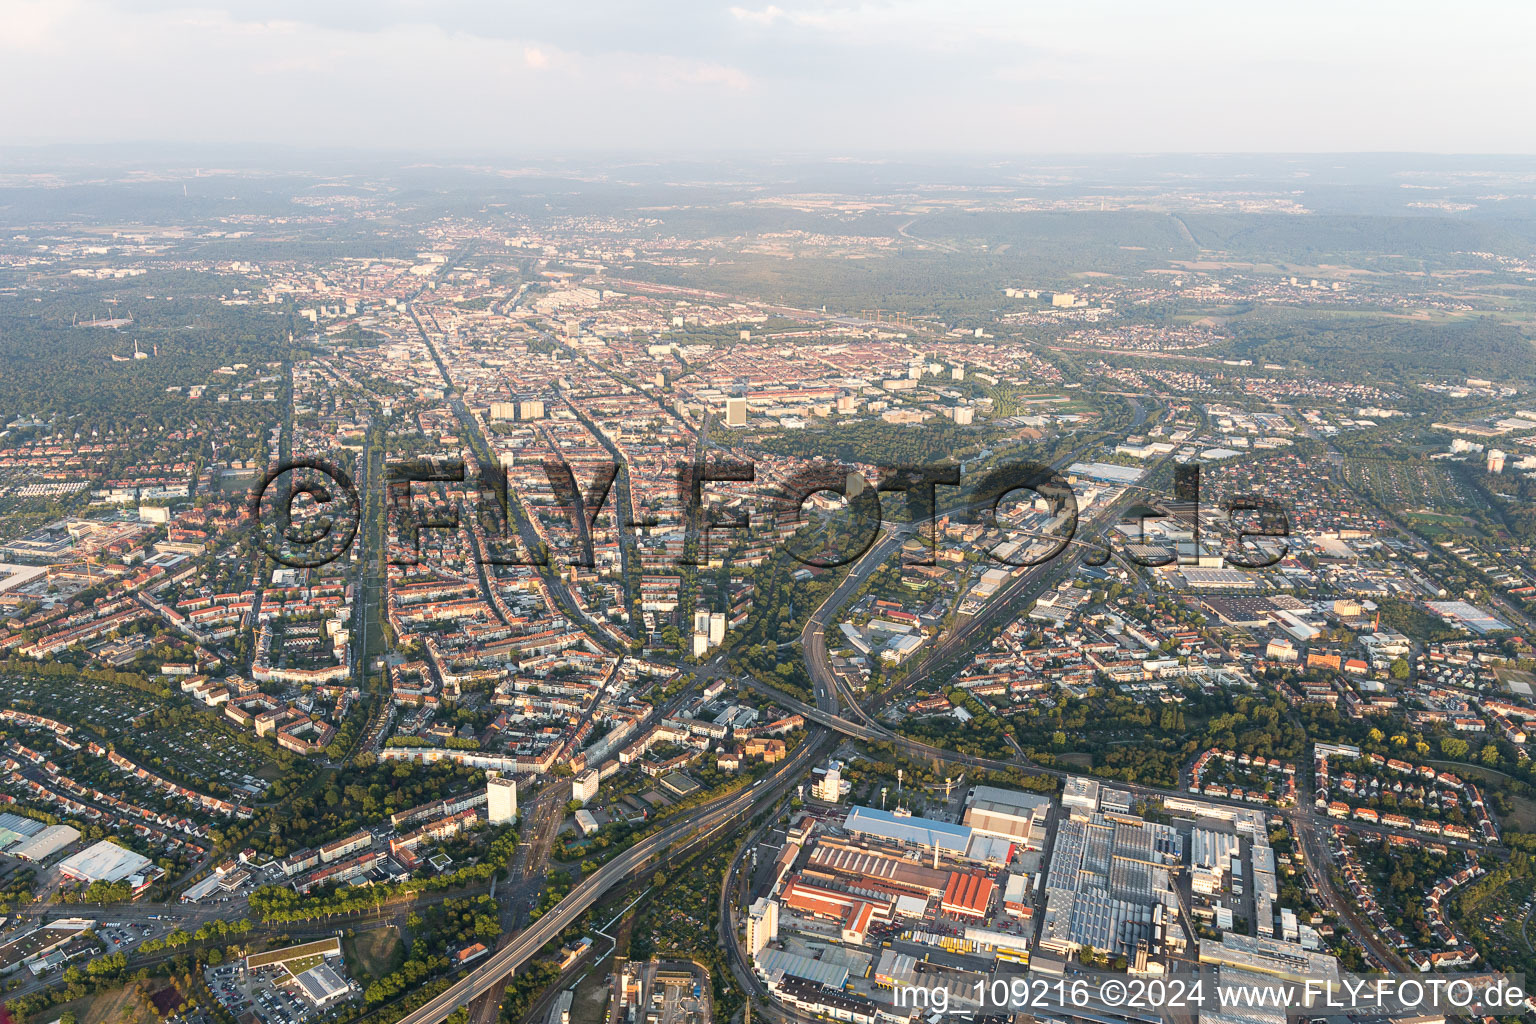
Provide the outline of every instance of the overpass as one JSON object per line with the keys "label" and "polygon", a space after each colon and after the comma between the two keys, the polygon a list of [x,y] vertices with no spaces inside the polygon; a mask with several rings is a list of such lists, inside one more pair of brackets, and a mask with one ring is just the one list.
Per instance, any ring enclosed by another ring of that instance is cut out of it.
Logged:
{"label": "overpass", "polygon": [[809,705],[763,683],[748,678],[743,680],[744,685],[768,697],[788,709],[794,710],[808,720],[846,736],[869,742],[888,743],[918,756],[936,758],[949,762],[993,770],[1021,770],[1026,773],[1065,778],[1074,773],[1013,760],[1005,760],[965,754],[948,748],[938,747],[905,737],[869,719],[861,722],[845,718],[822,707]]}
{"label": "overpass", "polygon": [[[828,732],[812,728],[796,754],[760,783],[702,808],[688,820],[674,824],[641,841],[585,879],[545,915],[485,961],[421,1007],[401,1018],[399,1024],[440,1024],[450,1014],[484,995],[539,951],[612,888],[680,838],[684,848],[693,846],[753,807],[760,799],[770,806],[783,788],[824,754]],[[848,701],[854,712],[867,720],[864,725],[841,717],[838,683],[829,670],[824,634],[828,621],[866,579],[915,533],[941,516],[986,506],[987,502],[972,502],[917,521],[886,528],[807,622],[800,639],[814,683],[816,706],[806,705],[749,679],[744,680],[826,729],[868,741],[893,743],[914,754],[998,770],[1021,769],[1032,773],[1066,777],[1066,772],[962,754],[910,740],[878,725],[855,700]],[[1032,582],[1042,570],[1037,566],[1025,577]],[[1069,454],[1055,461],[1054,470],[1074,456]],[[1021,588],[1028,583],[1016,580],[1015,587]]]}
{"label": "overpass", "polygon": [[443,992],[400,1019],[399,1024],[441,1024],[453,1011],[474,1001],[520,967],[600,899],[610,889],[646,865],[649,860],[681,840],[680,849],[696,846],[722,827],[749,813],[759,800],[769,803],[792,781],[826,753],[827,731],[812,729],[796,753],[769,776],[753,786],[721,798],[638,843],[583,880],[551,910],[478,967],[468,972]]}

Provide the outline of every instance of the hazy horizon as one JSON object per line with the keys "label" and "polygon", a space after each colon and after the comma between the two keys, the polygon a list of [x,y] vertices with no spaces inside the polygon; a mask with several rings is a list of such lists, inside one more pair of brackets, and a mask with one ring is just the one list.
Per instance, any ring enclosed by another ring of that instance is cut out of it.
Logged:
{"label": "hazy horizon", "polygon": [[789,153],[815,156],[885,154],[988,156],[1120,153],[1536,153],[1536,133],[1501,112],[1536,86],[1526,41],[1536,29],[1536,8],[1512,3],[1482,3],[1447,19],[1439,5],[1298,5],[1270,12],[1202,2],[1155,8],[1110,1],[1072,7],[987,3],[687,3],[652,12],[609,2],[570,10],[528,5],[487,9],[469,3],[211,3],[3,0],[0,81],[16,100],[0,113],[0,139],[7,147],[79,143],[236,144],[410,153],[700,155]]}

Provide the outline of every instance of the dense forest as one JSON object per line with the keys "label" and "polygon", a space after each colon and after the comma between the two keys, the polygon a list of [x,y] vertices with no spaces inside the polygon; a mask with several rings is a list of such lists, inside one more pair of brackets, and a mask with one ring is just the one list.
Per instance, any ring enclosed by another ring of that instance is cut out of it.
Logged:
{"label": "dense forest", "polygon": [[[287,354],[287,317],[269,317],[263,322],[244,314],[215,319],[203,315],[199,326],[151,328],[136,323],[123,330],[75,327],[69,321],[0,313],[0,415],[9,421],[22,416],[63,428],[70,422],[84,436],[96,431],[103,435],[157,427],[166,430],[185,429],[197,414],[184,389],[193,385],[208,384],[219,367],[243,362],[255,368],[283,360]],[[256,433],[273,412],[234,402],[219,406],[218,415]],[[135,344],[152,358],[114,362],[112,356],[132,356]],[[103,316],[99,307],[86,315]]]}
{"label": "dense forest", "polygon": [[1426,323],[1388,315],[1340,316],[1322,312],[1286,311],[1236,318],[1229,325],[1237,334],[1233,352],[1256,362],[1275,363],[1321,376],[1357,377],[1362,374],[1406,380],[1421,379],[1428,375],[1444,375],[1454,379],[1479,375],[1503,381],[1536,377],[1536,349],[1518,329],[1490,318],[1439,323]]}

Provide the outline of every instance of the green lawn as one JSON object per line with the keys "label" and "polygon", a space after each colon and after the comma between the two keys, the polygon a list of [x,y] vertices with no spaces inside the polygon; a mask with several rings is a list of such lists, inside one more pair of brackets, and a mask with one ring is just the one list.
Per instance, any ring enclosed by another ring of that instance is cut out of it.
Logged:
{"label": "green lawn", "polygon": [[373,979],[378,979],[397,969],[404,959],[405,950],[397,928],[388,926],[358,933],[343,942],[343,953],[350,972]]}

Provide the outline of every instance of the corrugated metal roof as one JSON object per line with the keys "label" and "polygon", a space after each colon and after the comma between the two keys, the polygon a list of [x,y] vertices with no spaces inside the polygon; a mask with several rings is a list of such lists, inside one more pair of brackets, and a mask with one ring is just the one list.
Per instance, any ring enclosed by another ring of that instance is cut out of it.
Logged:
{"label": "corrugated metal roof", "polygon": [[0,812],[0,827],[15,833],[22,837],[32,837],[43,831],[47,827],[44,822],[29,818],[9,812]]}
{"label": "corrugated metal roof", "polygon": [[781,970],[786,975],[814,982],[836,990],[844,989],[849,977],[848,968],[826,963],[784,950],[769,948],[762,951],[756,959],[757,966],[767,976]]}
{"label": "corrugated metal roof", "polygon": [[103,840],[71,856],[59,865],[61,870],[91,882],[98,881],[115,882],[141,872],[152,865],[150,859],[107,840]]}
{"label": "corrugated metal roof", "polygon": [[963,854],[969,843],[972,832],[970,827],[915,816],[903,817],[871,807],[855,806],[845,819],[844,826],[848,830],[921,846],[934,847],[957,854]]}
{"label": "corrugated metal roof", "polygon": [[10,851],[10,855],[23,859],[39,862],[64,849],[80,837],[80,832],[71,826],[63,825],[57,825],[46,828]]}

